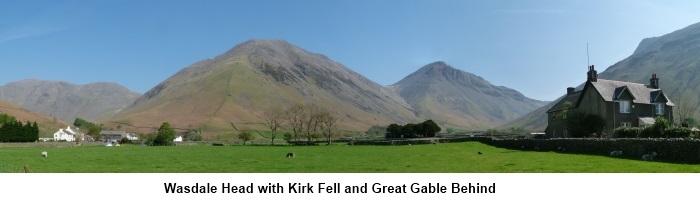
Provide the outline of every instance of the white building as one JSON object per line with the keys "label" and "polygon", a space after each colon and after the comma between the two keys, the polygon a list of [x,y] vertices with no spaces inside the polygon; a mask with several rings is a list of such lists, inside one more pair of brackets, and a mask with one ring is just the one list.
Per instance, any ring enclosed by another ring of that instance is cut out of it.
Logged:
{"label": "white building", "polygon": [[60,130],[55,133],[54,132],[53,140],[56,141],[64,140],[70,142],[75,141],[77,134],[77,133],[70,128],[70,126],[66,127],[68,128],[62,129],[64,128],[58,129]]}
{"label": "white building", "polygon": [[133,141],[137,140],[139,139],[138,135],[137,135],[133,133],[127,133],[126,136],[127,139]]}
{"label": "white building", "polygon": [[177,136],[174,140],[173,138],[173,142],[182,142],[183,141],[183,137],[181,136]]}

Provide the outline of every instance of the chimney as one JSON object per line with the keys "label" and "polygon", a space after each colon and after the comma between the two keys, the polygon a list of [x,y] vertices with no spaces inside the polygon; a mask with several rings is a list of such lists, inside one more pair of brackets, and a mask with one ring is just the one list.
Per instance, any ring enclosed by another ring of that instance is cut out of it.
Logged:
{"label": "chimney", "polygon": [[587,68],[589,68],[589,70],[587,74],[588,77],[587,78],[588,81],[597,82],[597,76],[598,76],[597,72],[594,68],[594,65],[591,65]]}
{"label": "chimney", "polygon": [[650,88],[657,89],[659,89],[659,78],[657,78],[656,74],[652,74],[652,78],[650,80]]}
{"label": "chimney", "polygon": [[568,87],[567,90],[567,95],[568,95],[572,94],[575,90],[576,89],[572,87]]}

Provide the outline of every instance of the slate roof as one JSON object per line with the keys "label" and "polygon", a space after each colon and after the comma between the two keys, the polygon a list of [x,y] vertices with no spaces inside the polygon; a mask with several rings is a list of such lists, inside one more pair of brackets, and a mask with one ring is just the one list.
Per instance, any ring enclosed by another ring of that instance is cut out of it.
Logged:
{"label": "slate roof", "polygon": [[[642,104],[648,104],[657,103],[654,101],[663,101],[662,98],[666,100],[666,106],[675,106],[667,96],[659,89],[651,88],[644,84],[620,81],[598,79],[595,82],[591,81],[592,86],[602,97],[607,102],[612,102],[614,101],[625,92],[629,92],[633,98],[633,103]],[[584,90],[580,90],[567,95],[551,108],[547,111],[548,113],[563,110],[565,109],[564,103],[568,101],[572,103],[573,106],[577,106],[583,91]]]}
{"label": "slate roof", "polygon": [[570,102],[571,102],[572,106],[571,107],[577,106],[578,101],[582,91],[577,91],[567,95],[563,98],[555,105],[547,111],[547,113],[551,112],[558,111],[566,109],[565,105],[564,105],[567,101]]}
{"label": "slate roof", "polygon": [[100,135],[121,135],[125,133],[125,131],[102,131],[101,130]]}
{"label": "slate roof", "polygon": [[605,101],[610,102],[616,100],[619,95],[625,90],[629,92],[634,98],[633,103],[642,104],[651,104],[655,101],[659,100],[659,97],[663,97],[667,101],[665,105],[671,106],[675,106],[661,90],[647,87],[647,85],[638,83],[627,82],[601,79],[597,79],[597,82],[591,82],[592,85],[602,97]]}

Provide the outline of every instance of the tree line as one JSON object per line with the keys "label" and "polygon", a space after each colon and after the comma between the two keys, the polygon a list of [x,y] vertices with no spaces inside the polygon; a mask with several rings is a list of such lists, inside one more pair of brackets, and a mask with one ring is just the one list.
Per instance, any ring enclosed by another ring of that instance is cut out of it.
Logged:
{"label": "tree line", "polygon": [[326,138],[328,144],[331,144],[331,139],[337,130],[337,118],[329,109],[312,103],[295,103],[285,108],[278,106],[274,106],[263,111],[262,118],[271,132],[271,143],[274,144],[274,140],[280,130],[287,130],[290,132],[284,134],[284,139],[288,141],[293,141],[298,142],[300,139],[305,140],[310,144],[320,137]]}
{"label": "tree line", "polygon": [[88,129],[87,134],[88,135],[92,136],[95,140],[99,140],[101,138],[100,133],[102,128],[98,125],[81,118],[76,118],[74,121],[73,125],[79,128],[86,129]]}
{"label": "tree line", "polygon": [[403,125],[391,124],[387,127],[385,137],[388,138],[412,138],[431,137],[435,137],[436,133],[441,131],[441,129],[433,120],[427,120],[419,124],[410,123]]}
{"label": "tree line", "polygon": [[30,123],[28,120],[25,125],[21,122],[16,120],[16,118],[10,115],[6,114],[0,114],[0,125],[3,125],[0,128],[0,142],[33,142],[38,140],[39,136],[39,131],[38,126],[36,122]]}

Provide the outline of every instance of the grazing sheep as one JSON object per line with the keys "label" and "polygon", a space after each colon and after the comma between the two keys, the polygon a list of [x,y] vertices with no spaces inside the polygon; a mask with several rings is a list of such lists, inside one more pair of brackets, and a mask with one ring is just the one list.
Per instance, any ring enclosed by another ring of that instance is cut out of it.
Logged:
{"label": "grazing sheep", "polygon": [[294,158],[295,157],[295,153],[291,152],[289,152],[288,154],[287,152],[286,158]]}
{"label": "grazing sheep", "polygon": [[483,153],[479,152],[478,151],[478,155],[481,155]]}
{"label": "grazing sheep", "polygon": [[48,157],[48,153],[45,151],[44,151],[41,153],[42,157]]}
{"label": "grazing sheep", "polygon": [[558,146],[557,151],[561,152],[565,152],[566,150],[567,149],[563,147],[559,147]]}
{"label": "grazing sheep", "polygon": [[656,155],[657,157],[657,153],[655,152],[651,152],[653,153],[646,154],[642,156],[642,160],[649,161],[653,160]]}
{"label": "grazing sheep", "polygon": [[622,151],[620,150],[615,150],[610,152],[610,156],[620,156],[622,155]]}

